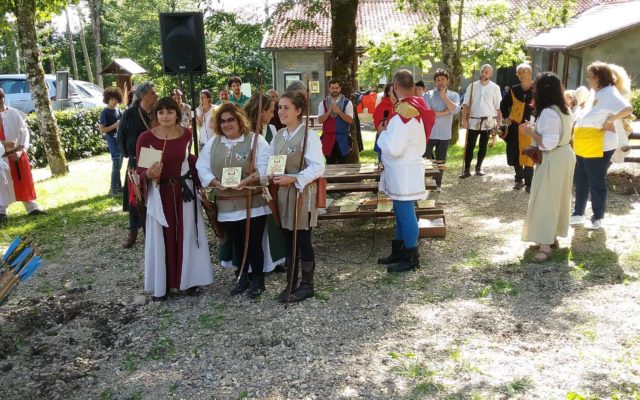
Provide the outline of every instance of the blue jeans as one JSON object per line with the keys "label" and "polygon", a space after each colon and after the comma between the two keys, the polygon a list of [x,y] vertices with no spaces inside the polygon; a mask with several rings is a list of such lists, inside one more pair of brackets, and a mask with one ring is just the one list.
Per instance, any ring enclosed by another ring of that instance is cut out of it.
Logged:
{"label": "blue jeans", "polygon": [[418,236],[419,232],[418,221],[415,213],[414,200],[408,201],[393,200],[393,208],[396,219],[396,239],[404,241],[404,247],[408,249],[417,247]]}
{"label": "blue jeans", "polygon": [[112,161],[112,167],[110,189],[111,193],[114,193],[122,189],[121,174],[122,158],[116,137],[108,134],[107,133],[106,137],[108,148],[111,155]]}
{"label": "blue jeans", "polygon": [[574,216],[584,216],[588,197],[590,193],[593,213],[592,221],[603,219],[606,207],[607,189],[607,181],[606,177],[609,164],[612,156],[615,150],[605,151],[603,157],[597,158],[584,158],[576,155],[576,166],[574,174],[574,182],[576,191],[575,196],[575,203],[573,213]]}

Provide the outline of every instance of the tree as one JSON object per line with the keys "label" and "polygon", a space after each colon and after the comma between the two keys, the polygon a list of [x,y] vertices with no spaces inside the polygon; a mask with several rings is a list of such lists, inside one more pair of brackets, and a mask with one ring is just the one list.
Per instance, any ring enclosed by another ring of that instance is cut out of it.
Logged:
{"label": "tree", "polygon": [[35,2],[37,0],[11,0],[3,2],[1,12],[11,12],[16,18],[20,49],[25,63],[27,76],[35,103],[35,107],[38,118],[40,131],[43,137],[50,168],[53,175],[60,175],[68,173],[68,165],[61,145],[59,131],[51,106],[47,86],[44,79],[44,71],[41,63],[36,31],[36,20],[38,16],[43,17],[59,11],[66,5],[64,0],[52,0]]}
{"label": "tree", "polygon": [[76,60],[75,49],[71,27],[69,14],[68,7],[65,8],[65,13],[67,25],[67,34],[70,51],[74,77],[75,80],[79,80],[78,66]]}
{"label": "tree", "polygon": [[[319,16],[327,15],[327,5],[331,21],[332,54],[334,61],[332,67],[332,77],[342,81],[342,93],[351,99],[354,92],[358,87],[357,81],[358,59],[356,52],[357,36],[357,26],[356,22],[359,0],[331,0],[327,1],[323,0],[285,0],[274,14],[274,18],[282,17],[288,11],[298,4],[304,5],[307,11],[305,19],[293,19],[286,21],[288,34],[293,34],[297,31],[318,29],[318,25],[313,20]],[[351,132],[353,146],[351,152],[347,157],[348,162],[359,162],[359,149],[356,130],[353,124]]]}
{"label": "tree", "polygon": [[93,45],[95,57],[96,74],[97,84],[102,87],[104,86],[102,75],[100,73],[102,70],[102,60],[101,31],[101,16],[102,0],[87,0],[88,5],[90,12],[90,18],[93,36]]}
{"label": "tree", "polygon": [[83,55],[86,67],[88,80],[89,82],[93,83],[94,81],[92,69],[87,47],[84,26],[84,17],[81,8],[77,6],[77,11],[79,20],[80,32],[80,36],[81,46],[83,51]]}

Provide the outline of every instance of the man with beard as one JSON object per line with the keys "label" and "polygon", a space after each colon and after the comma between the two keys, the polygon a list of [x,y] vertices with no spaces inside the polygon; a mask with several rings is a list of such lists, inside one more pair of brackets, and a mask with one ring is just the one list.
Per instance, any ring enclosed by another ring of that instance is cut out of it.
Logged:
{"label": "man with beard", "polygon": [[231,102],[238,105],[241,109],[249,100],[249,97],[243,94],[241,90],[242,82],[240,78],[235,76],[228,80],[228,85],[231,89],[231,93],[228,99]]}
{"label": "man with beard", "polygon": [[500,106],[502,114],[508,116],[505,121],[508,126],[505,140],[507,145],[506,149],[507,161],[508,165],[513,166],[515,173],[515,181],[513,189],[518,191],[524,187],[529,194],[533,176],[533,162],[529,157],[522,155],[522,150],[531,143],[531,138],[525,134],[520,135],[518,129],[521,123],[529,121],[532,109],[531,104],[533,96],[533,90],[532,69],[530,65],[523,63],[516,68],[516,75],[521,83],[511,87],[502,100]]}
{"label": "man with beard", "polygon": [[[132,105],[124,112],[121,118],[117,133],[117,137],[122,156],[128,158],[128,170],[135,170],[137,166],[136,153],[136,148],[137,140],[141,133],[152,128],[150,114],[154,105],[158,98],[156,93],[154,83],[147,81],[136,88]],[[130,197],[129,177],[127,173],[123,193],[123,210],[129,212],[129,232],[127,238],[123,244],[123,247],[130,248],[136,243],[138,232],[141,226],[140,218],[136,206],[130,203],[135,203]]]}
{"label": "man with beard", "polygon": [[435,124],[428,142],[425,154],[427,158],[434,160],[439,169],[439,175],[434,177],[439,191],[442,183],[442,177],[452,130],[453,117],[459,110],[459,94],[448,89],[449,80],[447,71],[439,68],[434,74],[435,88],[427,92],[424,96],[425,101],[428,107],[434,111],[436,116]]}
{"label": "man with beard", "polygon": [[470,84],[465,92],[461,122],[462,127],[467,129],[464,160],[464,171],[459,177],[463,179],[471,176],[470,171],[470,166],[478,137],[480,137],[475,173],[478,177],[484,175],[481,169],[482,163],[486,155],[490,131],[498,125],[502,125],[502,115],[500,110],[501,92],[499,86],[490,80],[493,72],[493,66],[486,64],[481,67],[479,80]]}
{"label": "man with beard", "polygon": [[353,122],[354,111],[352,102],[341,94],[341,85],[338,80],[334,79],[329,82],[329,89],[330,95],[325,98],[318,106],[318,121],[323,124],[321,137],[323,152],[328,164],[341,164],[345,163],[345,158],[350,150],[350,127]]}

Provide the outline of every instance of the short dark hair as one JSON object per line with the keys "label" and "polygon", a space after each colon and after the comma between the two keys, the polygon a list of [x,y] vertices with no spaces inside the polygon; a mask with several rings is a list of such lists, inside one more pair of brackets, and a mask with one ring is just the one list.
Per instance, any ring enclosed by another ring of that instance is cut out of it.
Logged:
{"label": "short dark hair", "polygon": [[245,105],[243,109],[246,115],[249,120],[252,130],[255,131],[257,130],[256,122],[258,118],[259,108],[259,100],[262,96],[262,112],[269,109],[270,106],[273,102],[270,96],[266,94],[254,93],[249,100]]}
{"label": "short dark hair", "polygon": [[443,69],[440,68],[436,70],[434,74],[434,82],[437,77],[443,76],[448,79],[449,79],[449,75],[447,71]]}
{"label": "short dark hair", "polygon": [[307,112],[307,100],[305,94],[298,92],[290,92],[288,91],[282,95],[280,99],[286,98],[290,100],[293,105],[296,109],[301,109],[302,111],[298,118],[300,121],[303,115]]}
{"label": "short dark hair", "polygon": [[397,84],[402,88],[406,90],[413,90],[414,86],[414,80],[413,75],[410,70],[406,69],[401,69],[396,72],[393,77],[393,82]]}
{"label": "short dark hair", "polygon": [[603,62],[597,61],[591,64],[587,67],[587,71],[591,73],[598,78],[598,84],[600,88],[602,88],[611,85],[615,85],[615,79],[612,71],[609,65]]}
{"label": "short dark hair", "polygon": [[218,89],[218,94],[223,91],[227,91],[228,93],[229,89],[225,86],[223,86]]}
{"label": "short dark hair", "polygon": [[417,87],[425,88],[425,84],[423,80],[420,80],[416,82],[415,85]]}
{"label": "short dark hair", "polygon": [[228,86],[231,87],[233,83],[238,83],[239,85],[243,85],[242,84],[241,78],[237,76],[232,76],[234,77],[229,78],[228,82]]}
{"label": "short dark hair", "polygon": [[212,95],[210,91],[206,89],[204,89],[200,91],[200,95],[204,95],[210,100],[212,99]]}
{"label": "short dark hair", "polygon": [[336,79],[332,79],[329,81],[329,85],[335,84],[339,84],[337,85],[342,86],[341,82],[339,81],[341,80]]}
{"label": "short dark hair", "polygon": [[174,110],[176,113],[176,125],[179,124],[182,118],[182,113],[176,101],[171,97],[161,97],[156,103],[153,108],[152,112],[151,117],[153,121],[157,121],[157,115],[158,111],[163,110]]}
{"label": "short dark hair", "polygon": [[213,117],[213,128],[216,133],[220,135],[224,135],[222,130],[221,125],[222,114],[226,112],[231,113],[238,122],[241,134],[246,134],[249,132],[250,126],[249,122],[244,112],[236,104],[228,102],[221,105],[216,111]]}
{"label": "short dark hair", "polygon": [[109,100],[113,98],[115,98],[116,99],[118,103],[122,103],[123,99],[123,94],[122,90],[118,87],[112,86],[108,86],[103,92],[103,103],[108,104]]}
{"label": "short dark hair", "polygon": [[534,115],[537,119],[544,109],[553,106],[553,105],[558,106],[562,113],[568,115],[569,112],[564,99],[564,88],[558,76],[551,72],[541,72],[537,77],[535,81],[534,94],[534,98],[535,106]]}

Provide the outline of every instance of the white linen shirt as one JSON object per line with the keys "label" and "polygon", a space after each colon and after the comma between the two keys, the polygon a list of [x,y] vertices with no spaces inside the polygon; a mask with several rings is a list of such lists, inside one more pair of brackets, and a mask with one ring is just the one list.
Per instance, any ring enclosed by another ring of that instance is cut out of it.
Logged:
{"label": "white linen shirt", "polygon": [[[301,191],[310,183],[322,176],[325,170],[325,159],[322,150],[322,144],[315,130],[309,129],[307,137],[307,146],[305,154],[305,159],[306,167],[296,175],[297,179],[295,183],[296,188]],[[289,141],[293,137],[298,134],[304,135],[304,124],[300,124],[291,134],[286,127],[280,131],[283,136],[285,143]],[[276,154],[275,143],[275,139],[270,142],[271,154]]]}
{"label": "white linen shirt", "polygon": [[22,145],[26,152],[29,148],[30,139],[29,130],[23,117],[21,112],[16,109],[8,107],[4,110],[0,110],[0,116],[2,120],[5,137],[5,141],[16,141],[18,146]]}
{"label": "white linen shirt", "polygon": [[380,178],[379,190],[387,194],[391,199],[404,201],[413,200],[420,200],[426,198],[426,190],[424,181],[425,165],[422,156],[425,152],[426,144],[423,123],[414,117],[405,124],[400,116],[396,114],[390,120],[386,130],[382,131],[377,142],[381,152],[381,162],[385,166]]}
{"label": "white linen shirt", "polygon": [[537,146],[542,150],[550,151],[557,147],[560,139],[561,130],[563,129],[561,119],[557,112],[550,108],[544,109],[539,117],[536,121],[536,132],[542,136],[542,143]]}
{"label": "white linen shirt", "polygon": [[[215,134],[213,130],[213,124],[211,118],[215,111],[212,104],[208,112],[204,113],[204,117],[202,125],[198,126],[199,134],[199,141],[201,145],[206,144],[210,138],[215,137]],[[203,115],[203,111],[201,107],[196,108],[196,113],[199,119]]]}
{"label": "white linen shirt", "polygon": [[[211,168],[211,151],[215,137],[209,139],[203,148],[196,163],[199,178],[203,187],[208,187],[214,179],[217,179]],[[269,157],[273,154],[269,145],[262,135],[258,135],[255,167],[259,171],[262,181],[266,174]],[[236,221],[246,219],[246,209],[230,212],[219,212],[218,219],[221,222]],[[239,139],[231,140],[224,136],[219,140],[230,150],[235,144],[244,142],[246,136],[242,135]],[[251,217],[254,217],[271,214],[269,207],[265,206],[256,207],[251,209]],[[253,141],[250,148],[253,149]],[[227,191],[234,189],[226,189]]]}
{"label": "white linen shirt", "polygon": [[473,103],[470,107],[469,120],[469,129],[480,129],[480,119],[475,119],[482,117],[489,117],[482,126],[483,130],[491,129],[498,125],[495,118],[500,107],[500,103],[502,96],[499,86],[495,83],[491,81],[484,87],[479,81],[475,81],[467,87],[464,97],[463,105],[469,106],[472,84],[473,86]]}
{"label": "white linen shirt", "polygon": [[[576,127],[589,127],[602,128],[608,117],[621,111],[630,105],[629,101],[622,96],[614,86],[610,85],[600,89],[596,92],[593,106],[587,111],[578,116],[576,122]],[[606,131],[604,139],[604,151],[608,151],[616,149],[618,145],[618,138],[616,132],[612,131]]]}

